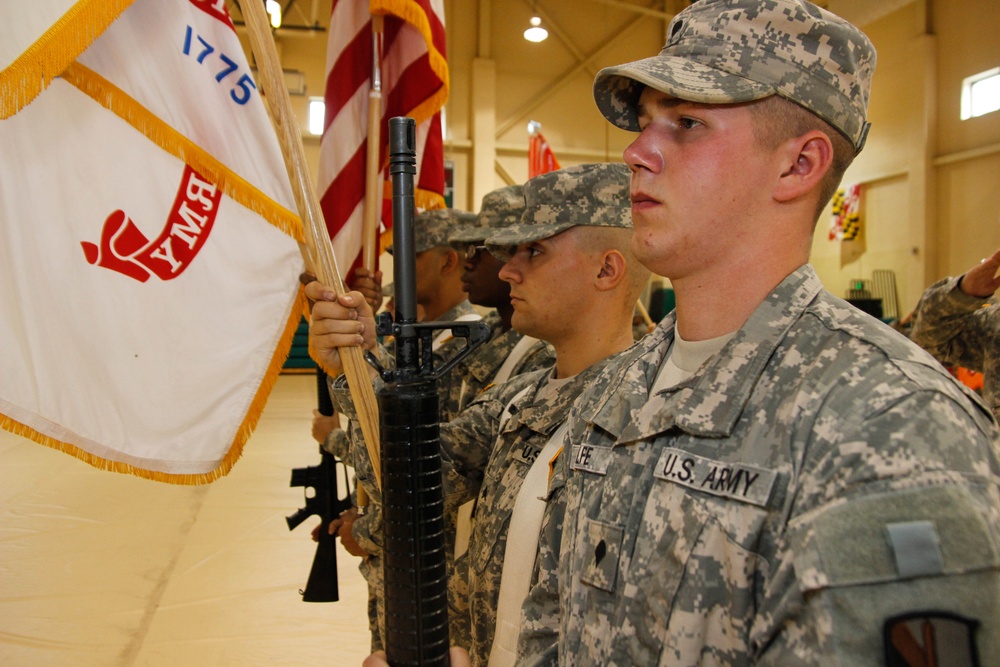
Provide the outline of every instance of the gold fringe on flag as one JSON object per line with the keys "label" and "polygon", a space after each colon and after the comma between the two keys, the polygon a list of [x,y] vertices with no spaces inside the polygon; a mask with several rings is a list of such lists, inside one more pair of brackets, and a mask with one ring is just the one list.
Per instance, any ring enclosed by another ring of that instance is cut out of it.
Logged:
{"label": "gold fringe on flag", "polygon": [[255,395],[248,406],[247,412],[235,435],[234,440],[227,453],[216,468],[210,472],[194,474],[178,474],[150,470],[127,463],[109,460],[86,451],[76,446],[38,432],[32,428],[0,413],[0,428],[27,438],[56,450],[66,453],[94,467],[102,470],[133,475],[145,479],[181,485],[200,485],[210,483],[227,474],[242,454],[244,447],[260,418],[267,400],[288,355],[303,311],[307,306],[303,288],[301,286],[290,310],[290,314],[274,354]]}
{"label": "gold fringe on flag", "polygon": [[436,209],[445,208],[446,204],[444,198],[441,194],[431,191],[418,188],[414,191],[415,206],[421,209]]}
{"label": "gold fringe on flag", "polygon": [[263,217],[280,230],[300,242],[304,239],[301,220],[295,213],[277,203],[193,142],[175,130],[119,88],[94,71],[79,63],[71,63],[62,74],[64,79],[126,122],[162,149],[186,163],[204,177],[213,181],[227,196]]}
{"label": "gold fringe on flag", "polygon": [[[79,0],[37,40],[6,68],[0,74],[0,120],[11,117],[26,106],[90,46],[134,0]],[[31,11],[25,6],[10,11]]]}

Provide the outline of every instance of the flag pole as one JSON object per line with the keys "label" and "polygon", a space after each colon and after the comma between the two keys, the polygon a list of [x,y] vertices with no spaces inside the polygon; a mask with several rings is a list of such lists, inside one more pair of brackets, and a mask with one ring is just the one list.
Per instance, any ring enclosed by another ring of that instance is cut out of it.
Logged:
{"label": "flag pole", "polygon": [[[381,209],[382,189],[379,177],[381,173],[380,133],[382,112],[382,98],[381,65],[384,21],[382,15],[371,15],[372,43],[372,70],[368,109],[365,200],[362,233],[362,264],[372,275],[377,268],[378,246],[378,227]],[[363,486],[358,485],[356,491],[358,508],[365,508],[368,504],[368,497]]]}
{"label": "flag pole", "polygon": [[[258,66],[260,81],[272,112],[271,119],[276,131],[302,222],[307,249],[304,255],[307,261],[313,260],[316,277],[323,283],[332,287],[338,295],[346,293],[347,289],[341,276],[323,218],[318,196],[311,180],[299,129],[291,105],[289,94],[283,83],[282,72],[272,34],[261,2],[246,2],[242,4],[252,51]],[[353,402],[358,415],[366,447],[373,465],[377,485],[381,488],[378,409],[367,366],[360,347],[349,347],[339,349]]]}
{"label": "flag pole", "polygon": [[383,30],[383,16],[372,14],[371,23],[373,52],[372,57],[372,72],[369,96],[366,165],[366,182],[362,244],[363,256],[362,260],[364,268],[373,274],[376,269],[378,241],[377,233],[382,196],[382,189],[379,177],[381,172],[380,131],[382,112],[382,98],[381,65]]}

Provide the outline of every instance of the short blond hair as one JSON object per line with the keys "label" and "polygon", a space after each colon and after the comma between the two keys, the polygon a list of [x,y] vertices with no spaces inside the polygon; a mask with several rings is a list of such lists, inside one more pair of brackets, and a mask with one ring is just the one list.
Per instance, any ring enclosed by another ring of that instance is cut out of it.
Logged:
{"label": "short blond hair", "polygon": [[777,147],[780,143],[788,139],[801,136],[810,131],[817,130],[825,134],[830,138],[833,148],[833,160],[830,168],[821,182],[814,223],[814,225],[840,184],[844,174],[854,159],[856,152],[853,145],[847,137],[821,118],[795,103],[776,95],[749,103],[749,107],[754,117],[754,133],[759,145],[769,149]]}
{"label": "short blond hair", "polygon": [[609,250],[616,250],[624,257],[626,265],[626,277],[623,285],[626,293],[633,303],[629,307],[634,309],[634,302],[641,294],[650,278],[651,272],[637,260],[631,249],[632,228],[595,227],[587,226],[577,228],[577,237],[578,248],[588,252],[599,253]]}

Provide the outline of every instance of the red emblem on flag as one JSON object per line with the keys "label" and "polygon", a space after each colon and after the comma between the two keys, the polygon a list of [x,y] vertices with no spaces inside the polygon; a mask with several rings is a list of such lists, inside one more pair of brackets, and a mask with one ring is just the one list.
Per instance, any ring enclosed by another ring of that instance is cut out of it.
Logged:
{"label": "red emblem on flag", "polygon": [[207,240],[217,215],[222,193],[215,185],[205,180],[186,165],[178,192],[164,227],[156,239],[150,241],[123,210],[116,210],[105,219],[99,245],[86,241],[80,242],[88,263],[116,271],[144,283],[153,274],[163,280],[170,280],[177,277],[188,267]]}

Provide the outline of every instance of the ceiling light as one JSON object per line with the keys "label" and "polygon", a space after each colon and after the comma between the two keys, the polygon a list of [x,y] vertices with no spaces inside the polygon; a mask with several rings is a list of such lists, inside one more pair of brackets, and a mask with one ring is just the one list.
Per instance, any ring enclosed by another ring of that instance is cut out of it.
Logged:
{"label": "ceiling light", "polygon": [[525,30],[523,34],[525,39],[532,42],[540,42],[545,40],[548,36],[548,31],[541,27],[541,19],[537,16],[533,16],[530,20],[531,27]]}
{"label": "ceiling light", "polygon": [[281,12],[281,6],[277,0],[266,0],[265,8],[270,17],[270,22],[273,28],[280,28],[282,19]]}

